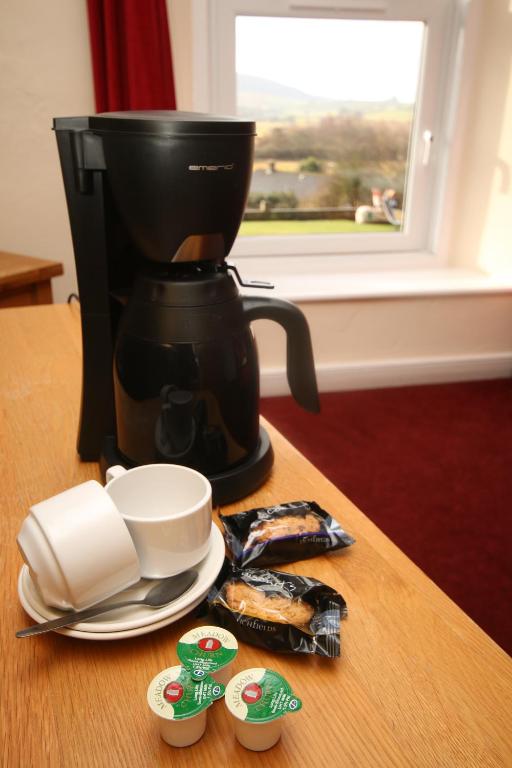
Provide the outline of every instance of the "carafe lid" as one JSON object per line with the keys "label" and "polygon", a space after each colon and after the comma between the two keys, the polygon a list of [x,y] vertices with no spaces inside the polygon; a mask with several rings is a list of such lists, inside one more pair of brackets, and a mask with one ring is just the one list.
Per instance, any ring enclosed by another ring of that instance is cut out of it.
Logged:
{"label": "carafe lid", "polygon": [[132,302],[136,304],[141,303],[147,303],[173,307],[208,307],[230,301],[239,297],[238,289],[235,282],[225,269],[212,270],[207,268],[203,270],[194,268],[180,272],[174,272],[171,267],[168,273],[163,275],[147,273],[139,275],[135,283],[132,295]]}
{"label": "carafe lid", "polygon": [[237,117],[221,116],[202,113],[167,110],[154,110],[152,111],[127,111],[100,113],[89,118],[89,128],[95,131],[146,133],[165,135],[255,135],[255,122],[241,119]]}

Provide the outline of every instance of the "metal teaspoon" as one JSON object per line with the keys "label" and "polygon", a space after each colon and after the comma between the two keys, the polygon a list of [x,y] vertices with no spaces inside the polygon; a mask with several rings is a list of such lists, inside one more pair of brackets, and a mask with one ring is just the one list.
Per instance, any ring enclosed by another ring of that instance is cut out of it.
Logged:
{"label": "metal teaspoon", "polygon": [[162,580],[152,587],[142,600],[127,600],[122,602],[107,604],[99,604],[83,610],[68,613],[61,617],[25,628],[16,632],[16,637],[20,638],[39,634],[85,621],[104,613],[123,607],[133,605],[145,605],[155,608],[164,607],[185,593],[197,580],[197,570],[188,570]]}

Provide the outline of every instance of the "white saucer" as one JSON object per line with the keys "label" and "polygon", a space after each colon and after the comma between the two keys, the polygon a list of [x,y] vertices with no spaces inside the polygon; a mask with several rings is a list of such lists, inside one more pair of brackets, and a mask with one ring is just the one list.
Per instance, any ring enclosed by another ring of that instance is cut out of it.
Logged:
{"label": "white saucer", "polygon": [[[64,628],[56,631],[61,634],[82,639],[105,640],[129,638],[151,632],[178,620],[195,608],[205,598],[214,582],[224,562],[225,550],[223,537],[216,525],[212,524],[209,553],[196,567],[198,578],[192,587],[183,595],[169,605],[158,609],[153,609],[143,606],[132,606],[103,614],[86,622],[79,623],[70,628]],[[59,617],[65,613],[44,603],[31,578],[28,567],[24,565],[21,569],[18,580],[18,592],[21,604],[27,613],[38,623]],[[111,598],[104,603],[133,599],[139,599],[146,594],[152,582],[148,580],[143,580]]]}

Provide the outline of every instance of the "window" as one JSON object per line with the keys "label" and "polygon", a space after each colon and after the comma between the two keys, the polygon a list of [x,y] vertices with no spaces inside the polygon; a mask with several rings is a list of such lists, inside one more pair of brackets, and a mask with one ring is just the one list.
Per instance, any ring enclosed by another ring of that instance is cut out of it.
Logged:
{"label": "window", "polygon": [[449,99],[453,94],[460,7],[458,0],[259,0],[209,0],[209,52],[208,111],[254,118],[258,130],[252,185],[246,214],[233,255],[326,255],[428,252],[434,250],[435,224],[442,205],[442,184],[447,147],[446,137]]}

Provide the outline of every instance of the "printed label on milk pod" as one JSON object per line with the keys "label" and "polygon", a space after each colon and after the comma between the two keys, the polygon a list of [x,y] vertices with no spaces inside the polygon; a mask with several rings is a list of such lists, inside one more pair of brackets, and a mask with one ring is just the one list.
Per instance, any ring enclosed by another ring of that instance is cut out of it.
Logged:
{"label": "printed label on milk pod", "polygon": [[186,719],[194,716],[208,707],[215,700],[221,697],[224,693],[224,686],[216,681],[207,674],[202,680],[194,680],[191,673],[181,666],[175,666],[162,671],[152,680],[148,688],[147,697],[151,709],[159,716],[170,720]]}
{"label": "printed label on milk pod", "polygon": [[236,657],[238,650],[238,643],[233,634],[223,628],[214,626],[202,626],[188,632],[181,637],[177,645],[177,654],[184,667],[191,671],[194,678],[203,680],[206,674],[213,673],[229,664]]}
{"label": "printed label on milk pod", "polygon": [[231,713],[239,719],[254,723],[264,723],[278,718],[289,712],[298,711],[302,706],[301,700],[293,694],[291,687],[283,677],[273,670],[262,668],[252,668],[239,673],[231,679],[226,688],[225,695],[226,704]]}

